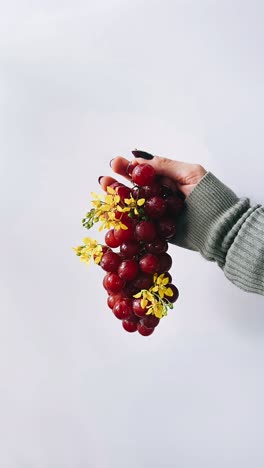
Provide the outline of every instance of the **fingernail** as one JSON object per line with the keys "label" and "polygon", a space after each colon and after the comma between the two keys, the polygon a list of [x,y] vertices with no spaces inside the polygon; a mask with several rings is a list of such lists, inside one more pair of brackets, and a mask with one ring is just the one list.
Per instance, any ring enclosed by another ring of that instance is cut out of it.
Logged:
{"label": "fingernail", "polygon": [[99,176],[98,178],[98,182],[100,185],[100,182],[103,176]]}
{"label": "fingernail", "polygon": [[154,156],[149,153],[142,151],[137,150],[133,150],[132,153],[134,156],[134,157],[138,158],[142,158],[148,160],[150,160],[154,158]]}
{"label": "fingernail", "polygon": [[110,167],[112,167],[112,162],[114,159],[115,158],[111,159],[109,163]]}
{"label": "fingernail", "polygon": [[132,172],[134,168],[133,162],[129,162],[129,164],[128,164],[126,169],[126,173],[130,178],[132,174]]}

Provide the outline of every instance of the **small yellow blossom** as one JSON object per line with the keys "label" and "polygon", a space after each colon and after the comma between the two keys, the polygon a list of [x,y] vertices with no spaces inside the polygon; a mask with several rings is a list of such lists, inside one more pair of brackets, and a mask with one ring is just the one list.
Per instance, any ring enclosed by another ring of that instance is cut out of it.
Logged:
{"label": "small yellow blossom", "polygon": [[135,200],[131,195],[129,199],[125,198],[124,201],[125,204],[128,205],[127,207],[123,208],[122,212],[134,212],[134,214],[138,215],[139,213],[138,208],[136,207],[141,207],[145,203],[145,199],[143,198],[136,200]]}
{"label": "small yellow blossom", "polygon": [[167,315],[167,304],[158,296],[154,293],[152,293],[151,288],[148,290],[142,290],[134,296],[132,297],[139,298],[141,297],[141,307],[147,309],[146,315],[148,315],[152,314],[159,318],[161,318],[166,315]]}
{"label": "small yellow blossom", "polygon": [[153,276],[153,284],[147,291],[145,288],[132,297],[141,298],[141,307],[147,309],[146,315],[152,314],[161,319],[162,317],[167,315],[167,309],[172,308],[172,304],[169,301],[169,297],[173,296],[173,292],[171,288],[166,286],[169,282],[169,279],[164,273],[159,276],[157,272]]}
{"label": "small yellow blossom", "polygon": [[149,290],[144,290],[146,289],[140,291],[140,292],[133,296],[133,297],[138,298],[142,297],[141,298],[141,307],[144,308],[148,306],[148,304],[152,302],[153,298],[153,296]]}
{"label": "small yellow blossom", "polygon": [[121,219],[116,219],[115,214],[111,212],[110,212],[105,215],[101,215],[98,220],[102,223],[100,227],[99,226],[99,231],[101,231],[104,229],[111,229],[113,228],[117,230],[122,229],[126,230],[129,228],[124,224],[123,224]]}
{"label": "small yellow blossom", "polygon": [[169,297],[173,296],[173,292],[171,288],[166,286],[169,282],[169,278],[165,276],[164,278],[164,273],[158,276],[158,275],[156,272],[153,277],[154,286],[152,288],[151,286],[151,291],[156,292],[162,300],[164,298],[164,294],[165,295]]}
{"label": "small yellow blossom", "polygon": [[93,259],[96,264],[99,264],[103,255],[102,249],[102,245],[98,244],[97,240],[88,237],[83,239],[83,241],[84,245],[76,247],[77,248],[73,247],[73,249],[76,253],[76,255],[80,257],[80,262],[84,262],[88,265],[91,259]]}
{"label": "small yellow blossom", "polygon": [[161,319],[162,317],[167,315],[167,309],[165,304],[156,299],[152,302],[152,303],[150,307],[148,309],[148,313],[147,311],[146,315],[154,314],[157,318]]}
{"label": "small yellow blossom", "polygon": [[115,189],[109,186],[108,185],[106,194],[99,195],[93,192],[91,194],[93,198],[91,202],[93,207],[85,216],[82,221],[83,226],[89,230],[96,222],[101,222],[101,226],[99,227],[99,231],[106,229],[127,229],[127,226],[122,221],[122,214],[127,213],[131,214],[131,216],[144,214],[144,212],[139,210],[138,208],[142,207],[145,202],[144,198],[136,200],[131,196],[123,201],[121,202],[120,197]]}
{"label": "small yellow blossom", "polygon": [[95,214],[97,218],[98,218],[104,214],[112,211],[116,209],[120,201],[120,198],[112,187],[107,187],[107,194],[101,196],[96,194],[93,191],[91,194],[93,197],[92,204],[95,208],[96,213]]}
{"label": "small yellow blossom", "polygon": [[124,213],[127,212],[134,213],[135,215],[139,215],[138,207],[142,207],[145,202],[145,200],[146,199],[142,198],[136,201],[131,195],[130,198],[125,198],[124,201],[125,205],[128,205],[124,207],[117,206],[117,210]]}
{"label": "small yellow blossom", "polygon": [[[87,214],[83,221],[83,225],[88,229],[92,227],[95,222],[101,222],[101,226],[99,227],[99,231],[102,231],[104,229],[127,229],[127,227],[122,221],[122,216],[117,218],[116,215],[117,212],[122,213],[128,210],[121,207],[120,202],[120,197],[113,188],[109,186],[107,189],[107,194],[103,195],[99,195],[93,192],[91,194],[93,198],[92,202],[93,208]],[[127,209],[130,211],[130,208]]]}

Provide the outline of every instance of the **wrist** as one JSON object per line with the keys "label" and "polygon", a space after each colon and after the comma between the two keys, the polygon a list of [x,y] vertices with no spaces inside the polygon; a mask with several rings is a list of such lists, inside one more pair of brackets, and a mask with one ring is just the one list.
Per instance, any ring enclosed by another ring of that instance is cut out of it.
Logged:
{"label": "wrist", "polygon": [[217,261],[220,266],[224,265],[227,251],[236,234],[236,229],[242,216],[249,207],[249,199],[239,199],[236,194],[218,179],[210,172],[207,172],[186,198],[183,212],[179,219],[178,232],[172,242],[179,246],[198,251],[207,259]]}

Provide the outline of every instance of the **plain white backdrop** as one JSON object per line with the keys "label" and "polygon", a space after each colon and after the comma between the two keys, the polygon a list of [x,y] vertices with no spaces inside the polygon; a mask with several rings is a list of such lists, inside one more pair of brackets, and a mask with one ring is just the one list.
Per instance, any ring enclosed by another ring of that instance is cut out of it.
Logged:
{"label": "plain white backdrop", "polygon": [[264,467],[263,436],[264,400],[264,297],[243,292],[228,281],[217,265],[204,260],[199,254],[171,246],[173,261],[172,275],[180,291],[180,299],[152,336],[146,338],[125,333],[106,305],[106,296],[101,283],[103,275],[99,267],[82,265],[72,250],[87,235],[97,236],[97,229],[90,234],[81,227],[81,219],[90,206],[91,191],[100,191],[97,177],[111,173],[108,161],[119,154],[132,159],[131,149],[136,148],[181,160],[201,163],[241,196],[247,196],[255,203],[263,203],[263,116],[264,100],[263,31],[264,9],[262,1],[171,0],[151,1],[106,0],[102,1],[0,0],[0,178],[1,239],[0,326],[0,468],[202,468]]}

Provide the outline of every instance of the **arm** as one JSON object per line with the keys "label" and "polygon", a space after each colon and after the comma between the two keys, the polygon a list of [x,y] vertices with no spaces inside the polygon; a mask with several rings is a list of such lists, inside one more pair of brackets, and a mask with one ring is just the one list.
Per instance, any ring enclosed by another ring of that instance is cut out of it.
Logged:
{"label": "arm", "polygon": [[227,278],[233,283],[244,290],[264,295],[264,208],[259,205],[251,207],[248,198],[239,199],[234,193],[211,173],[207,172],[185,200],[185,209],[180,220],[179,233],[172,242],[183,247],[199,251],[206,260],[217,262]]}

